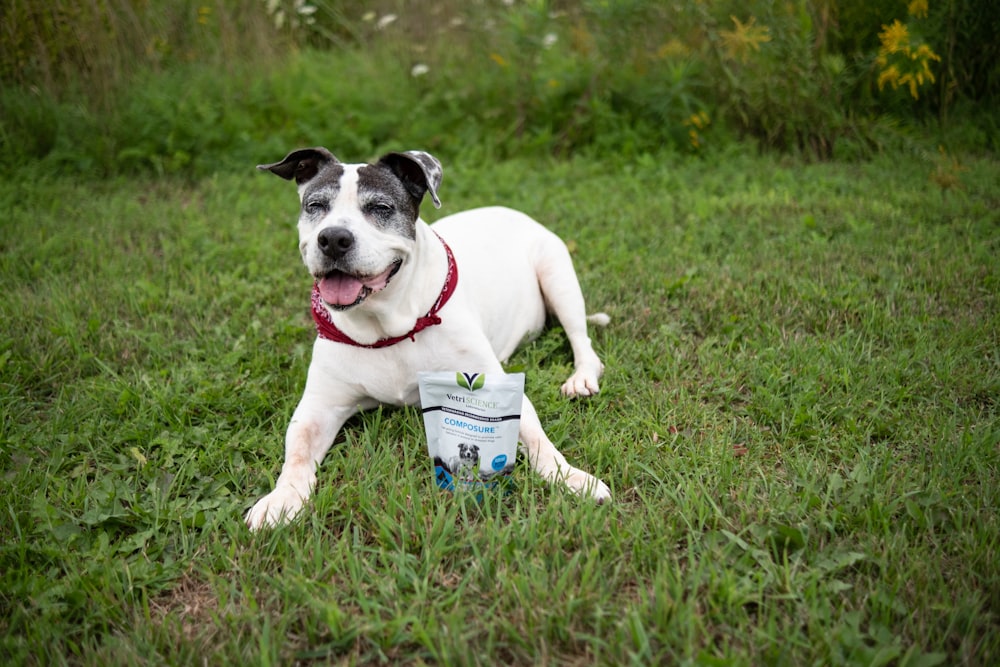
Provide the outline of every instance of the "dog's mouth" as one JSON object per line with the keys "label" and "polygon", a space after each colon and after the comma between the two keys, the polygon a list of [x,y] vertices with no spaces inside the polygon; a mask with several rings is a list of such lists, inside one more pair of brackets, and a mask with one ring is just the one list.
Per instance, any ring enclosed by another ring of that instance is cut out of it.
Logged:
{"label": "dog's mouth", "polygon": [[333,309],[342,310],[358,305],[369,296],[386,288],[392,278],[399,270],[402,264],[402,259],[397,259],[385,271],[373,276],[354,276],[338,270],[334,270],[317,280],[317,284],[322,300]]}

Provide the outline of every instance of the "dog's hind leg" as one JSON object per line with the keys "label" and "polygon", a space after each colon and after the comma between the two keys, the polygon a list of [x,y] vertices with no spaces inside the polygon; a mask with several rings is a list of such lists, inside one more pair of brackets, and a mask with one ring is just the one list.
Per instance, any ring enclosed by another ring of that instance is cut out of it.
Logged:
{"label": "dog's hind leg", "polygon": [[574,372],[560,389],[566,397],[590,396],[599,392],[599,380],[603,372],[604,366],[592,347],[587,328],[588,321],[605,326],[610,320],[604,312],[587,317],[583,295],[568,250],[560,239],[554,235],[545,241],[549,244],[544,255],[545,260],[536,267],[536,274],[548,309],[556,315],[566,334],[574,354]]}
{"label": "dog's hind leg", "polygon": [[573,493],[591,497],[600,503],[611,500],[611,492],[607,485],[595,476],[570,465],[543,431],[536,410],[526,395],[523,399],[519,433],[519,438],[529,462],[533,469],[547,481],[564,483]]}

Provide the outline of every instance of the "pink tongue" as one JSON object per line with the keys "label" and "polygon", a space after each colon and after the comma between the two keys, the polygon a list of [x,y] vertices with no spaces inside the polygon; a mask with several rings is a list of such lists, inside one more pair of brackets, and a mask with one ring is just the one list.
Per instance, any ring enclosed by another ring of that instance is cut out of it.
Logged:
{"label": "pink tongue", "polygon": [[319,289],[321,297],[326,303],[336,306],[348,306],[354,304],[360,297],[364,288],[368,288],[373,292],[378,292],[385,288],[389,279],[396,267],[392,266],[383,273],[363,281],[340,272],[335,272],[325,277],[319,281]]}
{"label": "pink tongue", "polygon": [[347,306],[356,302],[360,296],[364,285],[355,278],[339,272],[323,278],[319,283],[319,289],[322,299],[330,305]]}

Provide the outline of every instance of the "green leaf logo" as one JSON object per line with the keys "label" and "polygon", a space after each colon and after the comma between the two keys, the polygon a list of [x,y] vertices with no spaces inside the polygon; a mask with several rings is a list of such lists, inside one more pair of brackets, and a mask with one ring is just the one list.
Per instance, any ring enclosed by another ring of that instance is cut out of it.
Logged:
{"label": "green leaf logo", "polygon": [[473,373],[464,373],[460,372],[456,374],[456,381],[459,386],[471,391],[475,391],[483,387],[485,383],[485,374]]}

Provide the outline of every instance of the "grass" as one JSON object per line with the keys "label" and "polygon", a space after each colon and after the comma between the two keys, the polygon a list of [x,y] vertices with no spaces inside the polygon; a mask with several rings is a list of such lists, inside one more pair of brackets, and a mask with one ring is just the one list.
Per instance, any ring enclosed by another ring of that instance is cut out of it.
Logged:
{"label": "grass", "polygon": [[417,410],[375,410],[353,420],[322,466],[316,495],[299,521],[272,532],[249,534],[241,514],[272,485],[281,464],[283,432],[305,378],[312,336],[305,275],[295,252],[294,194],[284,183],[246,171],[219,174],[195,184],[169,179],[8,178],[0,186],[5,218],[0,244],[0,489],[0,659],[6,664],[498,664],[727,664],[988,665],[1000,661],[1000,370],[999,167],[991,158],[964,157],[963,188],[942,192],[928,178],[934,165],[902,152],[864,163],[814,164],[752,155],[734,147],[699,160],[652,154],[633,161],[587,158],[446,164],[442,214],[498,201],[529,211],[569,240],[590,307],[611,312],[612,325],[593,334],[608,369],[599,397],[568,404],[557,395],[572,359],[560,331],[553,329],[515,355],[547,430],[568,458],[610,482],[617,501],[599,508],[543,484],[520,465],[514,494],[477,504],[436,491]]}

